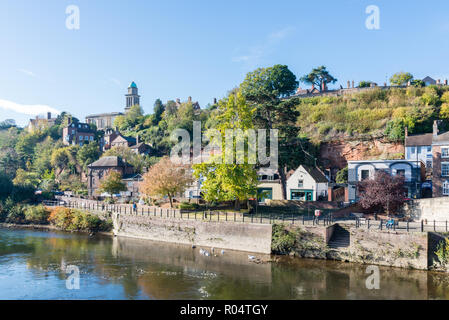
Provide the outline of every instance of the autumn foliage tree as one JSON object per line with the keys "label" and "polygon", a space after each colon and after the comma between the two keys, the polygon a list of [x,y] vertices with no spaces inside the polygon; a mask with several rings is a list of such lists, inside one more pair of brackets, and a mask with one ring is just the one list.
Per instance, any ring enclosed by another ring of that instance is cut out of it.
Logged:
{"label": "autumn foliage tree", "polygon": [[140,193],[153,198],[161,198],[167,196],[170,202],[170,206],[173,207],[173,197],[177,194],[183,192],[193,181],[189,165],[177,164],[171,161],[169,157],[164,156],[157,164],[153,165],[143,177],[143,181],[140,183],[139,188]]}
{"label": "autumn foliage tree", "polygon": [[384,210],[389,216],[391,212],[396,212],[404,204],[405,200],[406,189],[404,185],[404,177],[399,175],[393,176],[383,171],[377,171],[375,174],[374,179],[368,179],[361,182],[358,187],[360,198],[360,203],[364,209],[377,210]]}
{"label": "autumn foliage tree", "polygon": [[122,182],[122,176],[120,172],[114,171],[110,171],[106,176],[101,182],[99,188],[100,192],[105,192],[110,194],[112,199],[112,195],[127,190],[125,183]]}

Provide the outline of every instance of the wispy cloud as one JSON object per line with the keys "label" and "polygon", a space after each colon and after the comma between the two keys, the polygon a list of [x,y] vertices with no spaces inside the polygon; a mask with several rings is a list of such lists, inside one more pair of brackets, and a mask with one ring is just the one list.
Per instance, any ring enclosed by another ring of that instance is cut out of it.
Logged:
{"label": "wispy cloud", "polygon": [[21,72],[22,73],[32,77],[37,78],[37,75],[33,72],[29,70],[23,69],[18,69],[17,71]]}
{"label": "wispy cloud", "polygon": [[60,111],[47,105],[29,105],[21,104],[6,100],[0,99],[0,109],[2,109],[16,112],[17,113],[29,115],[34,115],[44,114],[47,112],[51,112],[57,114],[61,113],[60,112]]}
{"label": "wispy cloud", "polygon": [[271,52],[280,42],[291,34],[295,29],[292,27],[287,27],[280,30],[275,31],[267,35],[265,40],[262,44],[251,46],[246,49],[244,54],[234,56],[232,59],[233,62],[244,62],[253,64],[257,64],[260,60]]}

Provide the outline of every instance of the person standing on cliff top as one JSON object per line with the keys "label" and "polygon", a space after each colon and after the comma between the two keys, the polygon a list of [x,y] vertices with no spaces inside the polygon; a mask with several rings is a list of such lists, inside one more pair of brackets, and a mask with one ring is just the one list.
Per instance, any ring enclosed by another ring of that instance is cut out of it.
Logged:
{"label": "person standing on cliff top", "polygon": [[135,202],[133,202],[132,207],[134,212],[137,212],[137,206]]}

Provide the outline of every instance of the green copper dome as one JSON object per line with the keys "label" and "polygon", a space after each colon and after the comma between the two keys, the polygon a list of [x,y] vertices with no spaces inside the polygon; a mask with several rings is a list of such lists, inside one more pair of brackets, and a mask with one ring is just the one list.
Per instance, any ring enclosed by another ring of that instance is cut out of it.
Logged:
{"label": "green copper dome", "polygon": [[137,88],[137,86],[134,81],[129,85],[129,88]]}

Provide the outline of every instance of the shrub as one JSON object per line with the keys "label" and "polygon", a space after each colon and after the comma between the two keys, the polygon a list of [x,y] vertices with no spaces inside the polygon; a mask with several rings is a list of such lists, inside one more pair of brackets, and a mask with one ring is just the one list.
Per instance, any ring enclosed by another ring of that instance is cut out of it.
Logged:
{"label": "shrub", "polygon": [[13,205],[15,206],[10,207],[7,213],[6,222],[11,223],[20,224],[25,222],[25,217],[23,207],[19,204]]}
{"label": "shrub", "polygon": [[48,221],[54,225],[58,228],[67,231],[108,231],[112,229],[112,220],[102,221],[99,217],[83,211],[59,207],[53,210],[50,214]]}
{"label": "shrub", "polygon": [[345,167],[337,172],[336,177],[336,182],[339,183],[347,183],[348,179],[348,167]]}
{"label": "shrub", "polygon": [[436,252],[435,253],[437,256],[439,261],[442,265],[446,265],[449,261],[449,238],[445,238],[445,240],[438,243]]}
{"label": "shrub", "polygon": [[49,212],[44,206],[40,205],[36,206],[29,206],[25,208],[24,212],[25,220],[30,223],[40,224],[44,224],[48,223],[49,213]]}
{"label": "shrub", "polygon": [[293,250],[296,243],[296,235],[293,233],[285,229],[283,225],[274,224],[272,231],[272,252],[279,254],[287,254]]}
{"label": "shrub", "polygon": [[190,210],[194,210],[199,208],[199,205],[195,203],[183,202],[179,204],[179,209]]}

